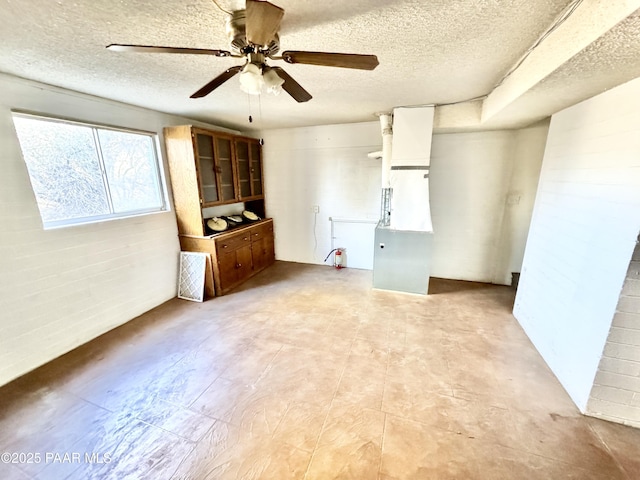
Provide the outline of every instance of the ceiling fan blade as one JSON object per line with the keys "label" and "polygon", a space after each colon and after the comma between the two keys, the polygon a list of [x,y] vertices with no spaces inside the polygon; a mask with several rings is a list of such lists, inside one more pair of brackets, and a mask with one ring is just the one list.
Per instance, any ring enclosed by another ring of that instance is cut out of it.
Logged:
{"label": "ceiling fan blade", "polygon": [[205,85],[191,96],[190,98],[199,98],[203,97],[207,95],[220,86],[225,82],[238,73],[244,66],[235,66],[228,69],[224,72]]}
{"label": "ceiling fan blade", "polygon": [[155,53],[166,53],[189,54],[197,54],[212,55],[220,57],[226,57],[231,56],[231,52],[223,50],[192,48],[170,47],[136,45],[109,44],[106,48],[113,51],[124,52]]}
{"label": "ceiling fan blade", "polygon": [[287,62],[293,64],[297,63],[315,65],[337,67],[368,70],[373,70],[379,65],[378,58],[374,55],[347,54],[339,53],[311,52],[302,51],[286,51],[282,53],[282,58]]}
{"label": "ceiling fan blade", "polygon": [[247,41],[256,45],[268,45],[274,38],[279,29],[282,18],[285,13],[283,9],[266,1],[258,0],[246,0],[246,35]]}
{"label": "ceiling fan blade", "polygon": [[307,91],[280,67],[270,67],[276,72],[278,76],[284,80],[284,84],[282,86],[283,89],[299,103],[308,101],[313,98]]}

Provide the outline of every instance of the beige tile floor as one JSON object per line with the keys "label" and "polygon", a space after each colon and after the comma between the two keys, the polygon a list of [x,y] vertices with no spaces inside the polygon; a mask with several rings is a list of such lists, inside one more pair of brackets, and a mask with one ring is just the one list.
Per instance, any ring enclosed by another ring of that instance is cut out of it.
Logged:
{"label": "beige tile floor", "polygon": [[640,479],[640,431],[581,416],[510,314],[514,294],[510,288],[432,279],[430,296],[422,297],[371,290],[371,272],[279,262],[230,295],[197,304],[176,299],[0,389],[0,452],[10,452],[18,463],[0,463],[0,479],[291,479]]}

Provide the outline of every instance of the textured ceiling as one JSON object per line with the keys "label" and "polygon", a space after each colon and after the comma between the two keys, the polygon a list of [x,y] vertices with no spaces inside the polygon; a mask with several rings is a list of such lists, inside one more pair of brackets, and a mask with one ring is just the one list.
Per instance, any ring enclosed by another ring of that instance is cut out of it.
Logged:
{"label": "textured ceiling", "polygon": [[553,112],[557,112],[582,100],[598,94],[640,76],[640,13],[636,12],[616,26],[555,71],[484,125],[497,128],[505,125],[512,126],[522,126],[530,124],[532,120],[541,119]]}
{"label": "textured ceiling", "polygon": [[[273,0],[286,11],[280,32],[281,49],[376,54],[381,64],[374,72],[269,62],[281,66],[315,97],[308,103],[299,104],[287,95],[250,97],[239,90],[237,76],[203,99],[189,99],[191,94],[228,67],[241,63],[241,59],[186,55],[115,53],[103,48],[110,43],[138,44],[229,49],[225,28],[225,15],[209,0],[166,1],[124,0],[107,2],[84,0],[0,0],[0,71],[86,93],[243,130],[354,122],[374,120],[374,112],[387,111],[396,106],[456,102],[487,94],[571,2],[567,0],[333,0]],[[569,101],[574,102],[640,74],[640,47],[637,18],[630,18],[565,64],[486,123],[491,129],[523,125],[549,114]],[[232,10],[244,8],[241,0],[217,0],[225,8]],[[254,124],[248,124],[248,114],[254,115]]]}

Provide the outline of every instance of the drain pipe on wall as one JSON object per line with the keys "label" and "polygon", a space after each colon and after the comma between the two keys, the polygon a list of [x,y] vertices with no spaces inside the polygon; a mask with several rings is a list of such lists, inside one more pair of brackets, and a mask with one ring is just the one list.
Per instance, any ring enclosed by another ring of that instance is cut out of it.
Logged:
{"label": "drain pipe on wall", "polygon": [[392,114],[379,114],[379,117],[382,135],[382,189],[390,188],[390,178],[392,155],[392,142],[393,138],[392,121]]}
{"label": "drain pipe on wall", "polygon": [[383,226],[390,226],[391,207],[392,191],[390,178],[391,178],[392,151],[393,133],[393,117],[391,113],[381,113],[379,117],[383,143],[382,148],[382,161],[381,184],[382,189],[381,194],[381,200],[380,223]]}

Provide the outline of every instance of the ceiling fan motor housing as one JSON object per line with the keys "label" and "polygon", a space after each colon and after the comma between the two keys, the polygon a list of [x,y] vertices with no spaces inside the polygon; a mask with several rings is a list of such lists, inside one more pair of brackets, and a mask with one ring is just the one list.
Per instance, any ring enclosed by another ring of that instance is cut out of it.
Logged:
{"label": "ceiling fan motor housing", "polygon": [[277,33],[267,46],[258,46],[250,45],[246,38],[246,10],[236,10],[227,18],[226,27],[226,31],[230,42],[231,48],[240,54],[261,53],[266,56],[270,56],[275,54],[280,50],[279,36]]}

